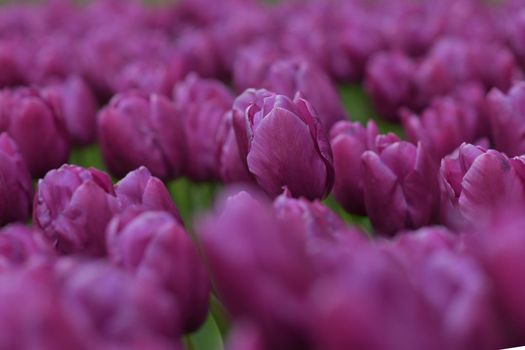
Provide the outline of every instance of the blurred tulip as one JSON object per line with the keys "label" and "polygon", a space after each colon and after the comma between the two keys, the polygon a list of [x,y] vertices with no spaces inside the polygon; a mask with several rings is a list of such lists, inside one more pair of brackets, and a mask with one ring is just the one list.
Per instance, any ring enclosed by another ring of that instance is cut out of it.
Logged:
{"label": "blurred tulip", "polygon": [[184,156],[183,144],[184,138],[182,122],[173,105],[167,98],[155,94],[149,95],[138,92],[131,92],[123,94],[116,95],[106,107],[99,113],[98,126],[98,134],[104,159],[111,173],[118,177],[124,177],[128,172],[145,165],[154,175],[163,179],[179,176],[183,172]]}
{"label": "blurred tulip", "polygon": [[170,214],[163,212],[142,212],[135,209],[124,213],[113,220],[107,229],[107,243],[110,260],[115,264],[135,273],[137,277],[145,283],[155,283],[169,291],[177,302],[182,330],[188,332],[198,329],[206,318],[208,311],[208,302],[210,287],[206,271],[190,238],[183,228]]}
{"label": "blurred tulip", "polygon": [[494,144],[496,149],[507,154],[509,156],[519,156],[525,153],[525,83],[521,82],[513,86],[506,95],[499,90],[494,88],[487,96],[489,109],[490,123]]}
{"label": "blurred tulip", "polygon": [[227,88],[218,81],[200,79],[192,73],[182,82],[174,87],[174,104],[178,114],[182,117],[186,138],[187,161],[185,171],[188,177],[197,181],[211,181],[219,178],[219,170],[216,161],[217,139],[218,128],[222,121],[226,112],[230,109],[233,102],[233,96]]}
{"label": "blurred tulip", "polygon": [[44,178],[39,181],[33,209],[33,224],[44,232],[45,236],[50,240],[59,253],[66,254],[77,253],[100,256],[106,253],[104,234],[107,224],[119,209],[118,203],[110,177],[105,173],[93,168],[87,169],[71,165],[65,165],[58,169],[50,171]]}
{"label": "blurred tulip", "polygon": [[138,208],[150,211],[165,211],[172,215],[182,226],[183,224],[182,219],[176,206],[172,199],[168,190],[163,182],[159,179],[151,175],[147,168],[141,167],[129,173],[115,185],[115,192],[120,204],[122,210],[132,207]]}
{"label": "blurred tulip", "polygon": [[61,113],[61,110],[56,108],[58,102],[42,95],[38,90],[31,88],[21,88],[13,90],[5,90],[0,93],[0,130],[7,132],[17,144],[18,148],[26,163],[32,176],[37,177],[43,176],[48,170],[58,167],[67,161],[70,149],[69,140]]}
{"label": "blurred tulip", "polygon": [[370,150],[378,151],[383,149],[392,143],[400,141],[398,137],[392,133],[385,135],[380,135],[377,126],[373,121],[369,121],[365,128],[358,122],[343,121],[338,123],[331,129],[330,137],[334,161],[335,175],[335,180],[333,193],[338,202],[349,212],[360,215],[366,215],[366,210],[363,189],[363,182],[361,156],[365,151]]}
{"label": "blurred tulip", "polygon": [[233,123],[239,149],[242,159],[246,161],[249,172],[253,175],[257,182],[269,195],[274,197],[282,192],[283,187],[287,187],[293,196],[298,197],[303,196],[310,199],[323,198],[330,192],[333,184],[333,170],[331,149],[323,129],[311,105],[305,100],[297,96],[293,101],[283,95],[277,95],[265,90],[255,90],[249,89],[236,99],[233,106]]}
{"label": "blurred tulip", "polygon": [[36,229],[31,229],[22,225],[16,224],[5,227],[0,232],[0,271],[8,268],[14,266],[22,265],[28,261],[36,257],[48,258],[55,256],[55,252],[53,248],[40,231]]}
{"label": "blurred tulip", "polygon": [[58,101],[59,107],[61,109],[67,131],[73,143],[80,146],[90,144],[95,140],[96,132],[96,117],[98,105],[94,95],[90,88],[81,77],[75,75],[70,77],[61,84],[53,84],[44,89],[44,94],[52,97],[54,101]]}
{"label": "blurred tulip", "polygon": [[407,142],[401,141],[393,143],[378,151],[366,151],[362,156],[362,173],[365,204],[367,213],[374,227],[378,232],[389,235],[393,235],[398,231],[404,229],[418,228],[432,223],[437,219],[439,207],[439,193],[437,168],[425,149],[420,143],[416,146]]}
{"label": "blurred tulip", "polygon": [[32,197],[33,193],[31,177],[28,170],[25,162],[18,150],[18,148],[14,141],[5,132],[0,135],[0,176],[2,183],[0,190],[0,198],[3,198],[0,202],[0,225],[4,225],[10,222],[27,220],[30,216]]}
{"label": "blurred tulip", "polygon": [[[278,59],[281,55],[280,51],[276,46],[266,42],[262,42],[247,47],[240,51],[236,57],[233,68],[233,78],[235,90],[240,93],[249,88],[262,88],[264,80],[272,63]],[[295,92],[292,92],[292,97]]]}

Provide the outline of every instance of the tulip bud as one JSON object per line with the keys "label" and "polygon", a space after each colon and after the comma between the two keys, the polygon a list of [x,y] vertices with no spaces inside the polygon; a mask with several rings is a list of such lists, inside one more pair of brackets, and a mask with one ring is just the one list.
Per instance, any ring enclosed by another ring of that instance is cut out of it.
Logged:
{"label": "tulip bud", "polygon": [[402,106],[412,106],[413,102],[413,82],[416,69],[416,64],[408,57],[401,53],[396,52],[392,53],[378,53],[371,58],[367,66],[364,86],[380,116],[388,120],[398,121],[398,109]]}
{"label": "tulip bud", "polygon": [[183,121],[186,143],[186,149],[188,153],[186,167],[186,173],[190,179],[200,181],[207,181],[219,179],[219,169],[216,163],[217,131],[224,117],[225,112],[231,108],[233,97],[228,89],[218,81],[200,79],[192,73],[184,81],[176,86],[174,92],[174,104]]}
{"label": "tulip bud", "polygon": [[314,111],[308,102],[297,96],[293,101],[286,96],[274,94],[265,90],[255,90],[249,89],[235,100],[233,108],[233,123],[239,149],[242,158],[246,163],[249,172],[253,175],[257,182],[269,195],[274,197],[282,192],[283,187],[287,187],[294,197],[303,196],[310,199],[325,197],[331,190],[333,183],[333,170],[331,149],[324,132]]}
{"label": "tulip bud", "polygon": [[39,181],[33,209],[33,223],[36,227],[40,228],[58,251],[63,254],[80,253],[99,256],[105,254],[105,239],[104,234],[106,226],[112,217],[119,209],[117,200],[110,177],[106,174],[93,168],[87,169],[71,165],[65,165],[58,169],[50,171],[44,178]]}
{"label": "tulip bud", "polygon": [[177,302],[179,309],[181,324],[184,332],[194,331],[203,323],[207,316],[210,287],[206,271],[190,238],[181,225],[169,213],[157,212],[142,212],[133,210],[125,212],[113,220],[107,229],[107,244],[110,260],[115,264],[135,273],[138,278],[150,282],[156,283],[171,293]]}
{"label": "tulip bud", "polygon": [[39,230],[33,229],[20,225],[11,225],[0,230],[0,271],[11,266],[21,265],[33,258],[38,257],[48,258],[55,255],[54,249]]}
{"label": "tulip bud", "polygon": [[389,145],[385,148],[376,152],[367,150],[362,156],[362,172],[365,203],[367,213],[375,229],[381,233],[391,235],[402,229],[418,228],[432,223],[438,214],[439,200],[439,194],[437,170],[432,160],[420,143],[416,146],[408,142],[400,141]]}
{"label": "tulip bud", "polygon": [[465,86],[465,93],[468,94],[467,99],[462,99],[459,97],[443,97],[434,99],[431,105],[418,116],[406,110],[401,110],[401,117],[404,129],[409,140],[414,143],[421,142],[424,147],[428,150],[435,159],[439,160],[443,157],[449,154],[464,142],[475,142],[482,137],[487,136],[486,120],[484,114],[484,91],[481,86],[477,85]]}
{"label": "tulip bud", "polygon": [[159,95],[148,95],[137,92],[131,92],[123,94],[116,95],[100,113],[98,123],[98,132],[104,159],[112,174],[118,177],[123,177],[129,172],[143,165],[147,167],[154,175],[163,179],[170,178],[181,174],[184,161],[183,143],[184,139],[183,131],[181,122],[174,106],[167,98]]}
{"label": "tulip bud", "polygon": [[509,156],[518,156],[525,153],[525,137],[523,136],[525,132],[525,110],[524,106],[525,96],[525,83],[521,82],[514,85],[506,95],[499,90],[494,88],[488,95],[488,100],[490,123],[494,144],[496,149],[507,154]]}
{"label": "tulip bud", "polygon": [[525,203],[525,195],[523,181],[515,168],[517,160],[510,160],[502,153],[492,150],[487,151],[481,147],[468,144],[462,144],[459,149],[457,154],[447,157],[442,160],[440,172],[441,186],[441,221],[452,227],[459,227],[469,224],[479,224],[490,220],[491,214],[500,208]]}
{"label": "tulip bud", "polygon": [[361,174],[361,155],[368,150],[372,150],[377,151],[392,143],[399,141],[399,138],[395,134],[379,135],[378,129],[376,125],[373,121],[369,121],[365,129],[360,122],[353,122],[343,121],[336,124],[332,129],[330,134],[332,151],[333,152],[335,173],[335,180],[333,192],[336,199],[348,212],[360,215],[365,215],[366,213],[363,190],[363,178]]}
{"label": "tulip bud", "polygon": [[337,91],[334,85],[328,76],[320,69],[304,60],[295,60],[282,60],[274,62],[269,68],[265,78],[258,87],[262,87],[279,94],[282,94],[292,98],[299,92],[301,96],[308,100],[317,113],[321,123],[327,131],[338,121],[348,119]]}
{"label": "tulip bud", "polygon": [[27,220],[30,216],[31,204],[33,192],[32,186],[31,177],[22,156],[18,151],[17,145],[13,141],[5,132],[0,135],[0,175],[3,184],[0,188],[0,198],[3,198],[0,202],[0,225],[4,225],[10,222]]}
{"label": "tulip bud", "polygon": [[0,130],[8,132],[15,142],[27,165],[32,176],[37,177],[43,176],[48,170],[58,167],[67,161],[70,149],[69,141],[60,110],[56,108],[55,102],[45,97],[37,90],[30,88],[21,88],[14,90],[5,90],[0,93]]}
{"label": "tulip bud", "polygon": [[91,143],[95,140],[96,128],[96,117],[98,105],[94,95],[90,88],[81,77],[75,75],[70,77],[61,84],[50,85],[44,90],[44,94],[58,101],[59,107],[61,109],[67,131],[73,143],[77,145],[86,145]]}
{"label": "tulip bud", "polygon": [[177,305],[163,289],[155,285],[136,278],[104,261],[89,261],[85,262],[63,258],[55,265],[55,274],[60,290],[63,305],[76,314],[75,324],[79,327],[87,328],[102,339],[113,342],[129,343],[155,337],[159,338],[177,337],[180,333],[180,328],[177,316]]}
{"label": "tulip bud", "polygon": [[147,168],[141,167],[129,173],[115,185],[115,192],[120,204],[121,210],[133,207],[149,211],[165,211],[172,215],[182,226],[183,224],[182,219],[177,208],[170,195],[168,190],[163,182],[159,179],[151,175]]}

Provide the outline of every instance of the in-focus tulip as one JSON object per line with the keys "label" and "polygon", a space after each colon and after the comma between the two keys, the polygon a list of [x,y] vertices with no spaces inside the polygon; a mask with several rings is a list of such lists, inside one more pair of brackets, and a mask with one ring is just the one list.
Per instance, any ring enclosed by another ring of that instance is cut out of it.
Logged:
{"label": "in-focus tulip", "polygon": [[0,188],[0,225],[4,225],[10,222],[27,220],[30,216],[31,205],[33,192],[31,177],[24,160],[19,152],[16,144],[5,132],[0,135],[0,176],[2,184]]}
{"label": "in-focus tulip", "polygon": [[39,180],[37,191],[34,201],[33,214],[33,224],[44,232],[45,236],[50,240],[57,251],[63,254],[79,253],[99,256],[105,254],[105,230],[108,223],[119,208],[111,179],[107,174],[93,168],[87,169],[71,165],[65,165],[58,169],[50,171],[43,179]]}
{"label": "in-focus tulip", "polygon": [[43,176],[48,170],[58,167],[67,161],[70,149],[69,139],[60,110],[56,108],[56,102],[44,97],[38,90],[31,88],[22,88],[13,90],[5,90],[0,93],[0,130],[8,132],[17,144],[19,150],[23,157],[32,176],[37,177]]}
{"label": "in-focus tulip", "polygon": [[464,96],[452,97],[448,96],[434,99],[431,105],[418,116],[406,110],[401,110],[401,117],[407,138],[414,143],[420,142],[431,154],[437,160],[451,153],[464,142],[475,142],[488,135],[484,98],[485,93],[482,87],[478,85],[471,85],[464,88]]}
{"label": "in-focus tulip", "polygon": [[178,114],[183,120],[187,152],[185,172],[189,178],[199,181],[207,181],[219,179],[219,169],[216,161],[217,139],[217,131],[227,111],[232,107],[233,97],[229,90],[219,81],[199,79],[196,75],[191,74],[181,84],[175,85],[174,96],[174,103]]}
{"label": "in-focus tulip", "polygon": [[416,146],[408,142],[400,141],[389,145],[380,151],[366,151],[362,156],[362,168],[363,186],[366,210],[371,222],[377,231],[384,234],[394,234],[398,231],[404,229],[418,228],[432,223],[437,219],[439,208],[439,192],[437,168],[432,159],[420,143]]}
{"label": "in-focus tulip", "polygon": [[258,183],[269,195],[274,197],[282,192],[283,187],[287,187],[293,196],[298,197],[303,196],[310,199],[325,197],[331,190],[333,183],[333,170],[331,149],[324,130],[317,117],[316,113],[307,101],[297,96],[293,101],[286,96],[274,94],[266,90],[255,90],[249,89],[236,99],[233,106],[233,123],[241,157],[246,163],[248,169]]}
{"label": "in-focus tulip", "polygon": [[129,173],[115,185],[115,192],[120,204],[121,211],[131,207],[149,211],[165,211],[170,214],[182,225],[183,223],[178,210],[170,195],[168,190],[163,182],[159,179],[151,175],[148,169],[143,166]]}
{"label": "in-focus tulip", "polygon": [[335,86],[327,75],[321,70],[314,65],[305,60],[293,59],[275,61],[269,68],[265,78],[258,87],[265,88],[276,93],[285,95],[292,98],[298,93],[307,100],[308,100],[317,113],[317,115],[322,124],[327,131],[338,121],[347,119],[347,115],[345,111]]}
{"label": "in-focus tulip", "polygon": [[55,256],[56,253],[51,245],[44,237],[40,230],[32,229],[22,225],[14,224],[6,227],[0,230],[0,271],[13,266],[21,265],[34,258],[40,257],[44,259]]}
{"label": "in-focus tulip", "polygon": [[492,150],[486,150],[481,147],[463,143],[456,154],[447,157],[442,160],[440,172],[441,196],[441,221],[452,227],[460,227],[466,225],[477,225],[485,223],[491,219],[491,213],[504,207],[511,207],[525,203],[525,195],[523,181],[523,160],[517,159],[510,160],[505,154]]}
{"label": "in-focus tulip", "polygon": [[184,139],[182,123],[173,105],[167,98],[155,94],[149,95],[138,92],[130,92],[115,96],[108,105],[99,113],[98,126],[98,134],[104,159],[111,173],[118,177],[124,177],[128,172],[145,165],[155,176],[165,179],[180,175],[183,171],[184,157]]}
{"label": "in-focus tulip", "polygon": [[91,143],[95,140],[96,132],[96,117],[98,105],[94,95],[90,88],[81,77],[74,75],[59,84],[50,85],[44,90],[44,94],[53,96],[53,101],[58,101],[68,133],[73,143],[77,145],[86,145]]}
{"label": "in-focus tulip", "polygon": [[138,279],[142,279],[143,283],[155,283],[169,291],[177,302],[182,330],[185,332],[194,331],[203,323],[207,316],[210,287],[206,271],[196,249],[182,226],[169,214],[165,212],[143,212],[131,209],[116,217],[110,224],[107,231],[107,243],[109,258],[115,264],[135,273]]}
{"label": "in-focus tulip", "polygon": [[505,94],[497,89],[493,89],[488,95],[489,116],[492,135],[495,148],[500,151],[505,153],[509,156],[519,156],[525,153],[525,83],[521,82],[515,85]]}
{"label": "in-focus tulip", "polygon": [[369,121],[365,128],[361,123],[357,122],[341,121],[332,127],[330,135],[334,161],[335,179],[333,193],[336,199],[348,212],[364,216],[366,212],[363,189],[363,182],[361,156],[365,151],[370,150],[378,151],[395,142],[400,140],[395,134],[380,135],[377,126],[373,121]]}

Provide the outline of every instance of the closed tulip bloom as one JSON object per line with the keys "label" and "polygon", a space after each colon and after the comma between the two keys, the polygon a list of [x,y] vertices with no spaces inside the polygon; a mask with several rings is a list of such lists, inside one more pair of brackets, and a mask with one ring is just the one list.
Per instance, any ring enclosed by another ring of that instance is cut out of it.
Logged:
{"label": "closed tulip bloom", "polygon": [[519,156],[525,153],[525,83],[521,82],[516,84],[505,94],[497,89],[493,89],[488,95],[489,116],[492,135],[495,148],[500,151],[505,153],[509,156]]}
{"label": "closed tulip bloom", "polygon": [[147,283],[155,283],[168,291],[177,302],[182,330],[188,332],[196,330],[204,321],[208,312],[208,302],[210,287],[206,271],[197,251],[185,230],[174,217],[165,212],[143,212],[135,210],[128,210],[113,220],[108,228],[107,235],[107,243],[110,260],[115,264],[135,273],[137,277]]}
{"label": "closed tulip bloom", "polygon": [[449,154],[464,142],[475,142],[482,137],[488,136],[486,121],[483,107],[485,106],[483,101],[485,93],[479,85],[475,85],[465,88],[471,90],[468,99],[463,99],[456,97],[442,97],[434,99],[431,105],[418,116],[406,110],[401,111],[401,117],[404,129],[409,140],[414,143],[421,142],[436,160],[440,160],[443,157]]}
{"label": "closed tulip bloom", "polygon": [[3,198],[0,202],[0,225],[4,225],[10,222],[19,221],[23,222],[29,218],[30,214],[33,191],[30,173],[22,156],[19,152],[16,144],[5,132],[0,135],[0,177],[2,185],[0,188],[0,198]]}
{"label": "closed tulip bloom", "polygon": [[367,66],[364,85],[365,89],[371,98],[375,108],[378,112],[380,116],[388,120],[396,121],[399,119],[398,110],[401,106],[412,106],[414,97],[413,90],[414,89],[413,82],[417,65],[410,57],[398,52],[391,53],[378,53],[371,58]]}
{"label": "closed tulip bloom", "polygon": [[249,172],[253,175],[257,182],[269,195],[274,197],[282,192],[283,187],[287,187],[292,195],[296,197],[303,196],[310,199],[323,198],[330,192],[333,184],[333,170],[331,149],[325,133],[314,110],[307,101],[297,96],[293,101],[284,95],[277,95],[265,90],[255,90],[249,89],[235,100],[233,108],[233,123],[241,157],[246,163]]}
{"label": "closed tulip bloom", "polygon": [[118,177],[124,177],[128,172],[145,165],[155,176],[165,179],[180,175],[183,167],[183,148],[184,136],[181,122],[172,103],[166,98],[160,95],[149,95],[138,92],[129,92],[115,96],[105,108],[99,113],[98,126],[98,134],[104,159],[111,173]]}
{"label": "closed tulip bloom", "polygon": [[170,195],[168,190],[163,182],[158,178],[153,176],[146,167],[141,167],[129,173],[115,185],[115,192],[120,204],[121,211],[131,207],[151,211],[165,211],[170,214],[182,225],[183,223],[178,210]]}
{"label": "closed tulip bloom", "polygon": [[44,259],[55,256],[56,253],[51,245],[44,237],[41,231],[37,229],[32,229],[19,224],[14,224],[6,227],[0,230],[0,271],[13,266],[18,266],[24,264],[32,259],[39,257]]}
{"label": "closed tulip bloom", "polygon": [[260,86],[276,93],[285,95],[292,98],[299,92],[312,106],[316,111],[320,121],[327,131],[334,125],[337,121],[347,119],[347,116],[335,86],[328,75],[314,65],[305,60],[295,59],[275,61],[269,68],[264,80]]}
{"label": "closed tulip bloom", "polygon": [[331,145],[334,159],[335,179],[333,193],[336,199],[343,207],[348,212],[360,215],[366,215],[363,188],[363,178],[361,174],[361,155],[368,150],[377,150],[385,147],[391,143],[399,141],[399,138],[395,134],[380,135],[377,126],[373,121],[369,121],[365,127],[361,123],[357,122],[341,121],[332,128],[330,133]]}
{"label": "closed tulip bloom", "polygon": [[70,149],[70,143],[61,113],[55,102],[43,96],[38,90],[31,88],[21,88],[14,90],[5,90],[0,93],[0,130],[7,132],[17,144],[19,150],[23,157],[32,176],[37,177],[43,176],[48,170],[58,167],[67,161]]}
{"label": "closed tulip bloom", "polygon": [[362,172],[365,203],[367,213],[374,227],[378,232],[389,235],[393,235],[398,231],[404,229],[418,228],[432,223],[437,217],[439,205],[439,194],[437,169],[433,161],[421,144],[416,146],[408,142],[400,141],[389,145],[379,152],[367,151],[362,155]]}
{"label": "closed tulip bloom", "polygon": [[520,172],[515,169],[519,160],[510,160],[505,154],[492,150],[486,150],[481,147],[463,143],[456,154],[447,157],[442,160],[440,172],[441,192],[441,218],[443,222],[452,227],[468,225],[477,225],[490,220],[491,213],[503,207],[511,206],[525,202],[525,195],[523,181],[520,176]]}
{"label": "closed tulip bloom", "polygon": [[43,92],[47,95],[51,95],[57,101],[61,110],[67,131],[73,143],[77,145],[86,145],[91,143],[95,140],[96,132],[96,116],[98,108],[98,104],[92,91],[85,81],[79,76],[73,75],[60,84],[54,84],[47,87]]}
{"label": "closed tulip bloom", "polygon": [[71,165],[65,165],[58,169],[50,171],[39,183],[35,197],[33,211],[33,224],[41,229],[59,253],[66,254],[76,253],[100,256],[106,254],[104,233],[107,225],[114,214],[118,211],[119,207],[110,177],[105,173],[93,168],[87,169]]}
{"label": "closed tulip bloom", "polygon": [[217,139],[218,130],[226,112],[232,107],[233,97],[230,91],[219,81],[199,79],[196,75],[191,74],[182,82],[174,87],[174,104],[183,121],[186,144],[186,149],[188,153],[185,172],[188,177],[197,181],[207,181],[219,179],[219,169],[216,161]]}

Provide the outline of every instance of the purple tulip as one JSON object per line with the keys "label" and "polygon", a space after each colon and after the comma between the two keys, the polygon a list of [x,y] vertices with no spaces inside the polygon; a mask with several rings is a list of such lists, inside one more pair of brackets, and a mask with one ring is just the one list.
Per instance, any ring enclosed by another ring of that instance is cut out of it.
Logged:
{"label": "purple tulip", "polygon": [[23,67],[24,57],[26,53],[25,50],[24,43],[18,40],[1,40],[0,41],[0,88],[19,85],[25,83],[26,77],[24,76]]}
{"label": "purple tulip", "polygon": [[113,220],[107,229],[107,243],[110,260],[115,264],[135,273],[138,278],[149,283],[156,283],[171,293],[178,305],[181,324],[183,331],[187,332],[197,330],[207,317],[210,287],[206,271],[190,238],[181,225],[170,214],[163,212],[143,212],[135,210],[128,210]]}
{"label": "purple tulip", "polygon": [[67,161],[70,149],[69,141],[60,110],[56,108],[56,101],[44,97],[38,90],[30,88],[21,88],[14,90],[5,90],[0,93],[0,130],[5,131],[15,140],[33,178],[43,176],[48,170],[58,167]]}
{"label": "purple tulip", "polygon": [[255,326],[247,323],[240,323],[242,324],[235,325],[228,338],[227,343],[225,347],[226,350],[261,350],[265,349],[263,340],[261,338],[260,333]]}
{"label": "purple tulip", "polygon": [[178,306],[170,296],[158,286],[136,278],[104,261],[91,261],[83,262],[64,258],[58,262],[54,268],[57,281],[59,286],[63,306],[76,316],[75,324],[79,327],[84,327],[105,341],[117,344],[124,344],[155,337],[162,338],[171,338],[180,335],[180,328],[177,316],[177,310]]}
{"label": "purple tulip", "polygon": [[118,202],[110,178],[107,174],[93,168],[87,169],[71,165],[65,165],[58,169],[50,171],[44,178],[40,180],[34,202],[33,215],[33,223],[36,227],[40,228],[58,251],[63,254],[80,253],[99,256],[105,254],[105,239],[104,234],[107,224],[119,209]]}
{"label": "purple tulip", "polygon": [[525,83],[516,83],[506,95],[497,89],[493,89],[488,95],[489,115],[493,141],[496,149],[505,153],[509,156],[518,156],[525,153],[525,139],[524,135],[525,131]]}
{"label": "purple tulip", "polygon": [[468,144],[463,144],[455,155],[447,157],[442,160],[440,172],[441,184],[441,221],[452,227],[459,227],[469,224],[481,224],[491,219],[491,213],[503,207],[511,207],[515,205],[525,203],[525,195],[522,174],[519,167],[519,163],[524,163],[518,159],[510,160],[502,153],[492,150],[486,150],[481,147]]}
{"label": "purple tulip", "polygon": [[233,68],[233,80],[236,91],[241,92],[250,88],[262,88],[264,80],[272,63],[282,56],[282,54],[276,46],[266,42],[262,42],[246,47],[237,54]]}
{"label": "purple tulip", "polygon": [[106,107],[99,113],[98,128],[98,133],[104,158],[111,173],[118,177],[123,177],[129,172],[143,165],[147,167],[155,176],[165,179],[180,175],[183,171],[184,157],[183,143],[184,139],[182,123],[173,104],[165,97],[158,95],[148,95],[137,92],[131,92],[123,94],[116,95]]}
{"label": "purple tulip", "polygon": [[292,98],[298,93],[308,101],[316,111],[321,122],[327,131],[338,121],[347,119],[347,116],[335,86],[327,75],[315,66],[304,60],[293,59],[276,61],[270,66],[266,75],[260,86],[276,93],[285,95]]}
{"label": "purple tulip", "polygon": [[209,32],[209,30],[203,29],[192,28],[180,33],[175,44],[177,51],[182,57],[186,72],[196,72],[200,76],[209,78],[221,76],[223,74],[221,65],[219,59],[217,49],[214,44],[212,36]]}
{"label": "purple tulip", "polygon": [[96,132],[96,117],[98,105],[94,95],[90,88],[81,77],[75,75],[70,77],[62,83],[48,86],[44,91],[44,94],[51,97],[54,101],[58,101],[64,120],[67,131],[73,143],[77,145],[86,145],[91,143],[95,140]]}
{"label": "purple tulip", "polygon": [[22,156],[18,151],[18,147],[12,139],[5,132],[0,135],[0,176],[2,180],[2,185],[0,188],[0,196],[2,200],[0,203],[0,225],[4,225],[10,222],[27,220],[30,216],[31,204],[33,192],[31,177]]}
{"label": "purple tulip", "polygon": [[367,213],[375,229],[380,233],[391,235],[402,229],[418,228],[430,224],[436,219],[439,208],[439,192],[437,170],[435,165],[425,149],[420,143],[416,146],[407,142],[401,141],[390,144],[382,150],[374,151],[366,151],[362,156],[362,173],[365,204]]}
{"label": "purple tulip", "polygon": [[199,181],[207,181],[219,179],[219,168],[216,162],[217,138],[218,130],[226,112],[231,108],[233,101],[233,96],[225,86],[218,81],[200,79],[192,73],[183,82],[175,86],[174,95],[174,104],[183,121],[186,143],[186,149],[188,153],[185,171],[189,178]]}
{"label": "purple tulip", "polygon": [[456,97],[442,97],[434,99],[431,105],[422,112],[420,117],[406,110],[401,111],[401,117],[404,129],[409,140],[414,143],[421,142],[424,147],[429,150],[433,157],[438,160],[449,154],[464,142],[476,142],[482,137],[488,136],[487,123],[484,113],[485,108],[484,97],[485,93],[479,85],[473,85],[464,87],[466,98]]}
{"label": "purple tulip", "polygon": [[269,195],[274,197],[282,192],[283,187],[287,187],[294,197],[303,196],[310,199],[325,197],[329,192],[333,184],[333,170],[331,149],[321,125],[314,111],[308,102],[298,96],[292,101],[288,97],[271,93],[266,90],[255,90],[249,89],[235,100],[233,108],[233,124],[241,157],[246,163],[249,172],[253,175],[257,182]]}
{"label": "purple tulip", "polygon": [[380,116],[388,120],[398,121],[398,109],[402,106],[413,106],[414,89],[413,84],[415,72],[417,66],[413,60],[401,53],[396,52],[390,53],[378,53],[371,58],[367,66],[364,86]]}
{"label": "purple tulip", "polygon": [[332,128],[330,135],[334,161],[335,175],[335,179],[333,193],[338,202],[349,212],[364,216],[366,212],[363,189],[363,182],[361,156],[365,151],[370,150],[377,151],[386,147],[390,144],[400,140],[395,134],[380,135],[377,126],[373,121],[369,121],[365,128],[358,122],[341,121]]}
{"label": "purple tulip", "polygon": [[0,232],[0,271],[4,270],[12,266],[17,266],[22,265],[28,261],[37,257],[45,258],[53,257],[55,253],[54,249],[39,230],[29,228],[21,225],[16,224],[5,227]]}
{"label": "purple tulip", "polygon": [[246,166],[240,154],[233,125],[232,110],[226,112],[217,131],[217,139],[216,162],[221,181],[227,184],[232,183],[253,183],[253,178]]}
{"label": "purple tulip", "polygon": [[170,195],[168,190],[163,182],[159,179],[151,175],[147,168],[141,167],[129,173],[115,185],[115,193],[120,203],[121,211],[131,207],[151,211],[165,211],[170,214],[183,226],[183,223],[178,210]]}

